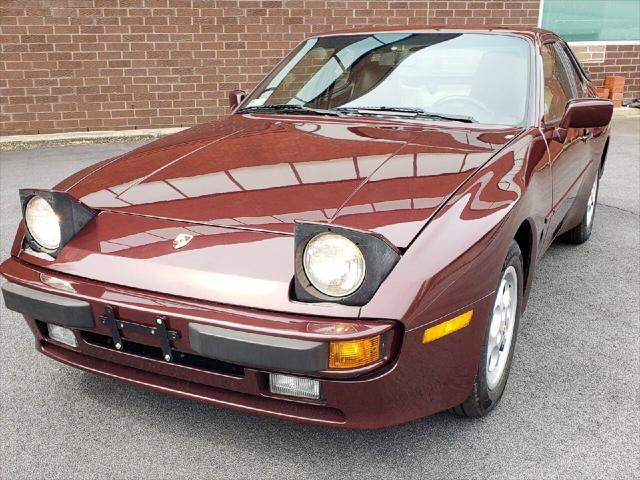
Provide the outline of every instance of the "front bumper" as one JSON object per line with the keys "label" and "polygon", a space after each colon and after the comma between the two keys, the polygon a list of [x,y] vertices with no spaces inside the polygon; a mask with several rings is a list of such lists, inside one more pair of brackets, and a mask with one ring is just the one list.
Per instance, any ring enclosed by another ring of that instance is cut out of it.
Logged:
{"label": "front bumper", "polygon": [[[458,404],[467,396],[473,382],[478,359],[473,347],[484,332],[484,322],[477,322],[449,337],[427,345],[421,343],[424,326],[404,332],[400,323],[293,316],[217,305],[157,295],[56,274],[10,258],[0,268],[0,272],[10,281],[2,287],[7,307],[23,314],[34,334],[37,348],[47,356],[75,367],[160,391],[239,410],[314,423],[352,428],[376,428],[400,423],[434,413]],[[326,371],[326,346],[329,339],[358,338],[376,333],[386,338],[384,358],[375,365],[347,371]],[[164,318],[168,329],[176,334],[172,347],[173,362],[164,361],[156,342],[134,330],[122,330],[124,348],[120,351],[114,348],[109,327],[99,320],[108,306],[117,309],[120,318],[152,330],[157,318]],[[321,379],[322,400],[309,400],[275,395],[268,391],[268,374],[273,371],[298,374]],[[78,340],[78,348],[65,346],[48,337],[46,322],[73,328]],[[325,338],[309,326],[336,323],[350,325],[349,334]],[[472,306],[476,314],[486,318],[490,303],[485,298]]]}
{"label": "front bumper", "polygon": [[[328,342],[298,339],[241,331],[193,322],[188,322],[188,336],[190,350],[200,356],[245,366],[256,366],[265,370],[292,371],[299,373],[315,373],[327,370]],[[62,296],[37,290],[13,283],[8,282],[2,286],[2,291],[7,308],[20,313],[29,318],[38,319],[42,323],[49,323],[83,331],[92,331],[96,330],[91,304],[87,301]],[[145,326],[114,318],[115,323],[121,325],[116,335],[126,336],[121,330],[136,331],[140,335],[147,332],[157,338],[161,337],[160,329],[154,326]],[[174,332],[175,339],[179,338],[179,334]],[[107,324],[102,314],[102,323]]]}

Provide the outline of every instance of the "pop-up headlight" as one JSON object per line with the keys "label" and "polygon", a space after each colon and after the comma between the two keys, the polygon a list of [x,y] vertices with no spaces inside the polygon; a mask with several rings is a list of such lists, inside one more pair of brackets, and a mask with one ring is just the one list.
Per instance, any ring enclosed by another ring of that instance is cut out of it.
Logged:
{"label": "pop-up headlight", "polygon": [[60,225],[60,220],[50,204],[40,196],[35,195],[27,201],[24,214],[25,223],[31,237],[37,245],[49,251],[56,250],[60,245],[61,236]]}
{"label": "pop-up headlight", "polygon": [[344,297],[356,291],[360,286],[365,278],[366,266],[364,258],[361,251],[357,245],[346,237],[335,233],[325,232],[317,235],[308,242],[303,252],[303,267],[308,279],[315,288],[324,294],[333,297]]}
{"label": "pop-up headlight", "polygon": [[377,234],[344,228],[326,224],[297,222],[295,226],[295,264],[294,295],[296,300],[308,302],[327,301],[358,306],[366,304],[373,296],[400,258],[398,250]]}
{"label": "pop-up headlight", "polygon": [[32,249],[36,251],[43,252],[55,257],[66,243],[78,233],[81,229],[95,217],[97,213],[66,193],[41,190],[20,190],[20,196],[24,221],[26,229],[26,239]]}

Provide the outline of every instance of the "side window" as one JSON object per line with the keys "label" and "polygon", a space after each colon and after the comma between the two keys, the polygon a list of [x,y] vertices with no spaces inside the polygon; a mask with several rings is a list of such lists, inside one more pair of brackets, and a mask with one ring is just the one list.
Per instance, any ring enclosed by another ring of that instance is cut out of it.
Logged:
{"label": "side window", "polygon": [[578,67],[575,62],[577,61],[571,52],[568,51],[568,47],[559,43],[554,43],[559,57],[562,61],[568,73],[574,87],[574,98],[580,98],[585,96],[586,90],[586,86],[583,78],[578,69]]}
{"label": "side window", "polygon": [[549,43],[542,46],[541,53],[543,64],[544,86],[544,118],[547,123],[552,123],[560,120],[564,112],[567,101],[573,98],[577,95],[572,81],[569,80],[567,69],[557,54],[554,44]]}

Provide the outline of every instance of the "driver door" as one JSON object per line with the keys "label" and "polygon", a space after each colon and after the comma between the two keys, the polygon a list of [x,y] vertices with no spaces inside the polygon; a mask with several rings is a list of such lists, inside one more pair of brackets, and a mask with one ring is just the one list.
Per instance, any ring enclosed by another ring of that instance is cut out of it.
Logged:
{"label": "driver door", "polygon": [[549,223],[547,243],[551,242],[561,227],[563,221],[574,202],[580,186],[582,178],[590,162],[587,142],[590,132],[586,129],[569,129],[566,138],[562,143],[554,133],[564,113],[566,104],[571,99],[584,97],[583,86],[577,84],[575,74],[570,70],[573,66],[558,42],[551,42],[543,44],[541,51],[543,63],[544,85],[544,110],[543,129],[549,150],[552,178],[552,199],[553,209]]}

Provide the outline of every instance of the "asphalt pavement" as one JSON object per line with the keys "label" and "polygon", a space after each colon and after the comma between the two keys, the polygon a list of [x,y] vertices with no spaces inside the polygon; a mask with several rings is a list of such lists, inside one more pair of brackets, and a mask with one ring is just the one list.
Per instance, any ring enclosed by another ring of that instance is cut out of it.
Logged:
{"label": "asphalt pavement", "polygon": [[[31,333],[20,317],[1,306],[0,337],[0,479],[177,479],[329,478],[534,479],[639,478],[640,440],[639,432],[640,216],[640,111],[616,113],[607,168],[602,183],[592,239],[582,246],[554,245],[541,261],[521,327],[509,384],[500,406],[484,420],[457,419],[445,413],[396,427],[370,432],[344,431],[243,414],[151,392],[64,366],[35,352]],[[19,216],[18,187],[48,187],[82,167],[133,148],[135,144],[103,144],[0,153],[0,258],[7,258]]]}

